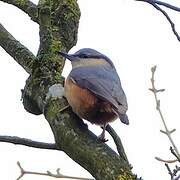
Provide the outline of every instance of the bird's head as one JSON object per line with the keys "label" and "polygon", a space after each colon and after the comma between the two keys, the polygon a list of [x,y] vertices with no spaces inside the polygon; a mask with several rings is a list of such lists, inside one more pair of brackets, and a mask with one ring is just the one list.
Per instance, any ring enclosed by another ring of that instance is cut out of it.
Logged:
{"label": "bird's head", "polygon": [[60,52],[61,55],[67,59],[71,61],[72,65],[76,65],[76,66],[80,65],[85,66],[92,65],[96,65],[96,63],[99,64],[107,64],[107,62],[110,66],[114,67],[113,63],[112,62],[108,57],[101,53],[93,49],[89,48],[84,48],[79,50],[73,54],[69,54],[62,52]]}

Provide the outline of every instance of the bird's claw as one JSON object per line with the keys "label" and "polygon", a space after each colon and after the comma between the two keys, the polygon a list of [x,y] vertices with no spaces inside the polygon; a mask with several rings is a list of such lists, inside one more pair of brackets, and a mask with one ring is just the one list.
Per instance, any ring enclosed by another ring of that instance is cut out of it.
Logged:
{"label": "bird's claw", "polygon": [[108,141],[109,140],[104,137],[106,136],[102,134],[98,136],[98,140],[99,140],[104,143]]}

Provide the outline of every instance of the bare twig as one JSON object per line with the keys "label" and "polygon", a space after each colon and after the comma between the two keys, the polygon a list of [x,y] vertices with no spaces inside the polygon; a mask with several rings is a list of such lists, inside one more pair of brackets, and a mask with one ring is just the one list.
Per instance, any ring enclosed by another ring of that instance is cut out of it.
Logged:
{"label": "bare twig", "polygon": [[158,1],[154,0],[154,4],[155,2],[156,4],[161,5],[168,8],[178,12],[180,12],[180,8],[172,5],[165,2]]}
{"label": "bare twig", "polygon": [[48,171],[45,173],[37,172],[33,171],[29,171],[25,170],[24,169],[21,165],[20,162],[17,162],[17,164],[20,169],[21,173],[19,177],[16,179],[18,180],[22,178],[23,176],[28,174],[31,175],[36,175],[47,176],[62,179],[60,178],[69,179],[84,180],[93,180],[95,179],[87,178],[78,177],[68,176],[64,175],[60,173],[60,169],[58,168],[56,171],[56,173],[51,173],[53,172]]}
{"label": "bare twig", "polygon": [[[171,134],[177,130],[175,129],[174,129],[170,131]],[[160,132],[166,134],[166,132],[162,130],[160,130]]]}
{"label": "bare twig", "polygon": [[170,150],[172,154],[176,157],[179,162],[180,162],[180,155],[179,157],[171,146],[170,149]]}
{"label": "bare twig", "polygon": [[39,142],[30,140],[31,139],[22,138],[14,136],[0,136],[0,142],[4,142],[16,144],[20,145],[24,145],[30,147],[36,148],[47,149],[55,150],[59,150],[61,149],[57,148],[56,144],[50,143]]}
{"label": "bare twig", "polygon": [[168,3],[160,1],[154,0],[135,0],[137,1],[141,1],[149,3],[154,3],[160,5],[161,5],[168,8],[173,10],[176,11],[180,12],[180,8],[172,5]]}
{"label": "bare twig", "polygon": [[19,0],[21,1],[17,0],[0,0],[0,1],[5,2],[9,4],[11,4],[17,7],[23,11],[30,16],[33,21],[38,22],[38,9],[36,5],[32,2],[29,0]]}
{"label": "bare twig", "polygon": [[161,158],[157,157],[155,157],[155,159],[161,162],[168,163],[174,163],[178,161],[177,159],[171,160],[165,160]]}
{"label": "bare twig", "polygon": [[166,18],[170,24],[173,32],[176,37],[177,37],[178,41],[180,41],[180,37],[177,31],[176,30],[175,25],[169,16],[166,12],[167,11],[165,11],[158,6],[159,5],[161,5],[173,10],[180,12],[180,8],[170,5],[170,4],[159,1],[153,0],[135,0],[137,1],[141,1],[146,2],[150,4],[155,8],[161,12]]}
{"label": "bare twig", "polygon": [[151,78],[152,88],[149,89],[153,92],[155,98],[156,104],[156,108],[159,113],[165,129],[166,130],[162,132],[167,135],[174,149],[174,152],[175,150],[177,156],[180,157],[179,151],[178,150],[171,136],[171,135],[174,131],[174,128],[173,130],[169,130],[166,124],[165,119],[162,113],[160,106],[160,101],[157,96],[157,93],[160,92],[160,91],[156,89],[155,84],[155,80],[154,75],[155,77],[156,66],[155,66],[151,68],[152,76]]}
{"label": "bare twig", "polygon": [[172,180],[174,176],[173,173],[170,168],[168,164],[166,163],[165,162],[166,169],[167,167],[168,172],[171,177]]}
{"label": "bare twig", "polygon": [[0,26],[0,45],[9,55],[13,57],[15,61],[21,65],[26,71],[26,72],[31,73],[33,64],[36,58],[31,52],[11,35],[2,25],[1,23]]}

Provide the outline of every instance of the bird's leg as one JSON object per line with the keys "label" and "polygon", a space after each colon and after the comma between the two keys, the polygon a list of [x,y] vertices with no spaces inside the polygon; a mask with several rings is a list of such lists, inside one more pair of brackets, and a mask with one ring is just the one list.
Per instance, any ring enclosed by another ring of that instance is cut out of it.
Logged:
{"label": "bird's leg", "polygon": [[107,124],[105,122],[105,125],[104,123],[102,127],[103,129],[102,133],[98,136],[98,140],[99,139],[103,142],[107,142],[108,140],[109,139],[105,139],[105,132]]}

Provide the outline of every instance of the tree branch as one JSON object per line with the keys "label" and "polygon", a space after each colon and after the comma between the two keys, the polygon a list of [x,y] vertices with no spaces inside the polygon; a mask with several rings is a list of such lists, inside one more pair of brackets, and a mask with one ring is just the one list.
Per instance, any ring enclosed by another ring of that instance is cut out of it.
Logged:
{"label": "tree branch", "polygon": [[37,175],[46,176],[62,179],[62,178],[66,179],[70,179],[83,180],[95,180],[93,179],[88,178],[76,177],[64,175],[60,173],[60,169],[59,168],[57,169],[55,174],[49,171],[46,172],[46,173],[31,171],[23,170],[25,169],[21,166],[20,162],[17,162],[17,164],[20,169],[21,173],[19,177],[18,176],[17,180],[21,179],[25,174]]}
{"label": "tree branch", "polygon": [[55,150],[59,150],[61,149],[57,147],[56,144],[52,143],[47,143],[34,141],[29,139],[17,137],[18,136],[0,136],[0,142],[4,142],[11,143],[15,144],[22,145],[35,148],[46,149]]}
{"label": "tree branch", "polygon": [[171,177],[172,180],[174,176],[168,164],[166,162],[165,165],[168,171],[168,173]]}
{"label": "tree branch", "polygon": [[155,157],[155,159],[161,162],[168,163],[174,163],[178,161],[177,159],[171,160],[167,160],[157,157]]}
{"label": "tree branch", "polygon": [[54,98],[50,98],[44,110],[44,114],[50,125],[54,134],[57,145],[61,147],[64,152],[68,155],[75,161],[91,173],[95,178],[95,179],[99,180],[103,178],[105,180],[122,178],[132,180],[134,180],[133,175],[131,174],[128,162],[126,161],[109,147],[104,143],[103,143],[91,132],[87,128],[79,117],[72,112],[70,108],[63,109],[67,105],[67,101],[62,102],[64,99],[58,99],[54,100]]}
{"label": "tree branch", "polygon": [[170,4],[159,1],[151,0],[135,0],[137,1],[141,1],[146,2],[150,4],[155,8],[161,12],[166,18],[170,24],[173,32],[176,37],[177,37],[178,41],[180,41],[180,37],[177,31],[176,30],[175,25],[174,23],[166,12],[167,11],[165,11],[158,6],[159,5],[161,5],[173,10],[180,12],[180,8],[170,5]]}
{"label": "tree branch", "polygon": [[170,150],[172,154],[176,157],[179,162],[180,162],[180,156],[178,155],[177,154],[173,148],[171,147],[170,146]]}
{"label": "tree branch", "polygon": [[180,8],[167,3],[159,1],[154,0],[154,4],[155,3],[159,5],[161,5],[168,8],[173,10],[176,11],[180,12]]}
{"label": "tree branch", "polygon": [[160,5],[161,5],[170,9],[180,12],[180,8],[172,5],[165,2],[153,0],[135,0],[137,1],[141,1],[149,3],[154,3]]}
{"label": "tree branch", "polygon": [[154,94],[156,105],[156,109],[159,113],[161,119],[165,129],[166,130],[162,132],[165,134],[166,134],[170,141],[175,151],[177,156],[180,157],[180,155],[178,149],[175,144],[173,140],[171,134],[175,131],[173,130],[169,130],[166,124],[166,122],[160,107],[160,100],[158,98],[157,93],[164,91],[164,89],[156,89],[155,84],[155,78],[156,66],[155,66],[151,68],[152,75],[151,80],[152,87],[149,90]]}
{"label": "tree branch", "polygon": [[27,48],[18,41],[4,28],[2,24],[0,24],[0,45],[9,55],[13,57],[15,61],[21,65],[26,71],[26,72],[31,73],[33,64],[36,58]]}
{"label": "tree branch", "polygon": [[0,0],[0,1],[5,2],[9,4],[11,4],[15,6],[23,11],[30,16],[32,20],[38,23],[38,11],[37,7],[34,3],[29,0]]}
{"label": "tree branch", "polygon": [[108,124],[106,127],[106,129],[113,139],[116,145],[117,150],[119,154],[123,159],[129,163],[123,147],[122,143],[120,138],[113,128]]}
{"label": "tree branch", "polygon": [[163,114],[160,107],[160,100],[158,98],[158,93],[161,92],[165,91],[165,89],[157,89],[155,85],[155,78],[156,66],[155,66],[151,68],[151,74],[152,72],[151,81],[152,87],[149,89],[154,95],[156,103],[156,109],[159,113],[161,119],[164,126],[165,131],[161,130],[159,131],[162,133],[166,135],[169,139],[173,147],[174,148],[170,147],[171,154],[172,153],[176,158],[176,160],[164,160],[158,157],[155,157],[157,161],[165,162],[165,165],[168,171],[168,173],[171,177],[171,180],[178,180],[179,178],[179,176],[177,176],[177,172],[179,172],[180,170],[180,166],[179,168],[176,164],[175,169],[171,170],[171,169],[168,164],[169,163],[173,163],[177,161],[179,161],[180,163],[180,155],[178,150],[175,144],[175,143],[172,138],[171,134],[177,130],[175,129],[169,130],[166,124],[166,122]]}
{"label": "tree branch", "polygon": [[[77,115],[73,113],[71,109],[68,106],[66,99],[60,96],[50,96],[52,87],[58,88],[60,83],[62,87],[64,83],[64,79],[61,74],[64,64],[64,59],[57,54],[61,50],[69,51],[70,48],[76,44],[80,12],[79,7],[76,0],[72,0],[54,1],[39,0],[38,8],[40,29],[40,46],[38,54],[38,60],[35,67],[33,65],[33,75],[28,77],[23,93],[23,102],[28,101],[23,103],[25,108],[31,106],[31,111],[33,106],[43,113],[52,130],[57,147],[63,151],[76,162],[91,173],[96,180],[123,179],[134,180],[135,178],[127,161],[126,161],[113,150],[104,143],[103,143],[91,132],[84,125]],[[55,88],[53,93],[56,94]],[[24,56],[23,59],[27,59]]]}

